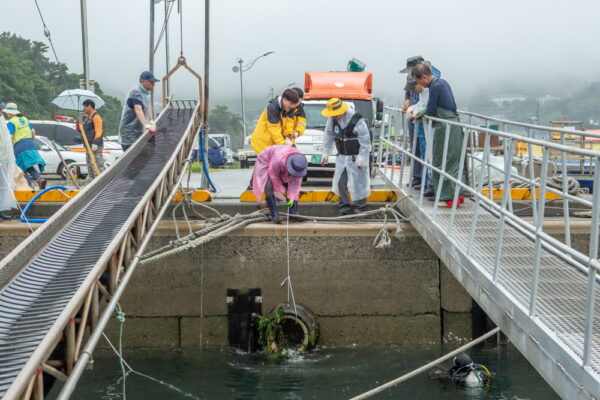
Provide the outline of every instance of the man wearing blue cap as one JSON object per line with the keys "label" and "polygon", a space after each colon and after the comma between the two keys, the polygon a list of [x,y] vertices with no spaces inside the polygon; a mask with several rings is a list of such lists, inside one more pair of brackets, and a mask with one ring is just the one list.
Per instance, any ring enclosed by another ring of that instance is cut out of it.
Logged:
{"label": "man wearing blue cap", "polygon": [[143,71],[140,76],[138,85],[129,91],[123,109],[119,130],[120,141],[124,152],[147,130],[151,133],[156,133],[156,126],[153,120],[153,113],[152,113],[150,92],[154,89],[155,83],[159,81],[150,71]]}

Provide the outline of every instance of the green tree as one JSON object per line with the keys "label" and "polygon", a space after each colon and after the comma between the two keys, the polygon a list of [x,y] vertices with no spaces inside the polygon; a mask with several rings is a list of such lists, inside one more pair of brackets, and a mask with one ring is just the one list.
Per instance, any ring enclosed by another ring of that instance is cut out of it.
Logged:
{"label": "green tree", "polygon": [[227,106],[218,105],[209,112],[209,133],[226,133],[231,135],[233,148],[236,149],[243,145],[243,137],[242,120],[241,115],[232,113]]}
{"label": "green tree", "polygon": [[[32,119],[50,119],[59,114],[63,115],[76,116],[76,112],[62,110],[52,104],[52,99],[66,89],[71,89],[79,87],[79,80],[84,77],[80,74],[69,73],[66,64],[52,62],[46,55],[49,49],[47,45],[42,43],[25,39],[9,32],[2,32],[0,36],[0,99],[6,102],[13,102],[17,103],[26,116]],[[118,99],[103,92],[99,83],[95,83],[96,92],[107,104],[99,110],[105,121],[105,134],[110,135],[117,134],[121,110],[121,103]]]}

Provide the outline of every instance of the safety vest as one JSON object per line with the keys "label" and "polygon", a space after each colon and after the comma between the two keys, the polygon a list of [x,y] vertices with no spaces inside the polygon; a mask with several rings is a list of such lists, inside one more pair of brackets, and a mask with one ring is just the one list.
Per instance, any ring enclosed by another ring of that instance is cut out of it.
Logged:
{"label": "safety vest", "polygon": [[346,127],[342,129],[341,126],[337,120],[333,119],[333,124],[334,140],[339,155],[358,155],[360,150],[360,144],[358,139],[358,135],[354,133],[354,129],[362,117],[360,113],[356,112],[352,117]]}
{"label": "safety vest", "polygon": [[84,130],[87,139],[90,146],[93,144],[99,145],[103,145],[103,139],[102,135],[99,139],[95,139],[96,132],[95,129],[94,118],[98,113],[96,110],[93,114],[86,119],[83,125]]}
{"label": "safety vest", "polygon": [[15,131],[12,137],[12,141],[14,145],[19,141],[23,139],[32,138],[33,135],[28,119],[22,116],[13,116],[8,122],[12,123],[15,127]]}

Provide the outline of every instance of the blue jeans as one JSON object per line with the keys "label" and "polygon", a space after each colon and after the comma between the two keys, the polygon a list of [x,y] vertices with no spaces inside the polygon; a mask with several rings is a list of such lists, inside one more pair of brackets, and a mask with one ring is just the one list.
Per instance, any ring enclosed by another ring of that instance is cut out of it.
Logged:
{"label": "blue jeans", "polygon": [[29,185],[31,186],[31,181],[32,179],[36,181],[41,177],[41,176],[36,167],[32,166],[25,170],[25,177]]}

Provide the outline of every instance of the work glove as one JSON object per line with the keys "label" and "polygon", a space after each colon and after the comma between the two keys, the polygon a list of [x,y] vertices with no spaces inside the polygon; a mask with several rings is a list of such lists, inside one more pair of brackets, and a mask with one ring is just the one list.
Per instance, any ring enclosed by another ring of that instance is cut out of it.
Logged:
{"label": "work glove", "polygon": [[288,198],[286,198],[285,202],[285,206],[289,209],[293,206],[294,202],[292,199]]}
{"label": "work glove", "polygon": [[415,120],[414,119],[414,106],[410,106],[406,111],[407,118],[411,121]]}
{"label": "work glove", "polygon": [[362,156],[358,156],[356,160],[356,164],[357,168],[361,169],[362,168],[366,168],[367,166],[367,161],[366,157]]}
{"label": "work glove", "polygon": [[322,156],[322,161],[320,165],[323,166],[327,163],[328,159],[328,156],[324,154]]}
{"label": "work glove", "polygon": [[98,146],[96,144],[92,144],[91,146],[91,150],[94,152],[97,151]]}
{"label": "work glove", "polygon": [[292,146],[293,143],[290,137],[291,136],[286,136],[285,139],[285,144],[289,146]]}
{"label": "work glove", "polygon": [[149,133],[153,134],[156,133],[156,129],[157,130],[155,122],[151,120],[144,126],[145,129],[149,131]]}

